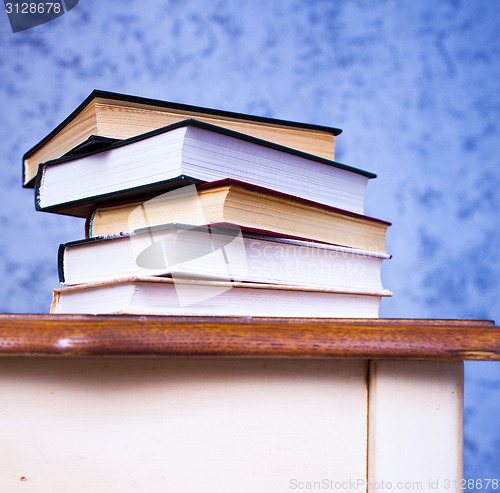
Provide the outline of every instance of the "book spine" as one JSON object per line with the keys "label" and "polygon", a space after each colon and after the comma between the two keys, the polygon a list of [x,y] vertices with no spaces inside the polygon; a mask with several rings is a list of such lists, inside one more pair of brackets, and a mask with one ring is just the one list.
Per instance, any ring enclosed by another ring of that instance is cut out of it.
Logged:
{"label": "book spine", "polygon": [[43,184],[44,169],[45,169],[44,165],[41,163],[39,166],[36,178],[35,185],[34,196],[34,200],[35,210],[42,211],[41,202],[41,196]]}
{"label": "book spine", "polygon": [[65,246],[66,245],[62,244],[59,246],[58,253],[58,271],[59,281],[64,284],[65,280],[64,271],[64,260]]}
{"label": "book spine", "polygon": [[59,310],[60,293],[58,290],[54,290],[51,304],[50,309],[50,314],[57,314]]}
{"label": "book spine", "polygon": [[174,178],[160,181],[155,183],[126,188],[118,191],[105,193],[101,195],[90,196],[63,203],[46,206],[42,206],[40,202],[44,188],[45,167],[52,165],[44,162],[43,169],[39,169],[37,176],[37,183],[35,189],[35,207],[37,211],[67,215],[86,218],[89,210],[103,203],[112,204],[110,203],[118,204],[121,202],[129,202],[135,199],[147,196],[155,196],[185,186],[193,184],[196,185],[201,183],[201,180],[184,175],[180,175]]}
{"label": "book spine", "polygon": [[94,207],[90,209],[89,210],[86,217],[85,226],[85,239],[88,239],[92,237],[92,228],[94,217],[96,213],[98,207]]}
{"label": "book spine", "polygon": [[26,159],[26,153],[22,158],[22,187],[25,188],[31,188],[32,186],[27,180],[26,176],[27,170],[26,171],[27,166]]}

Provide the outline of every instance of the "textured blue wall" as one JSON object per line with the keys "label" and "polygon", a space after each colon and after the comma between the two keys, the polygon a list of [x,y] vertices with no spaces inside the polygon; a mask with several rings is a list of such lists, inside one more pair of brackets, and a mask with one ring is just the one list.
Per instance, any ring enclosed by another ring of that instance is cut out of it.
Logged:
{"label": "textured blue wall", "polygon": [[[0,179],[0,274],[0,312],[47,312],[53,287],[57,284],[56,257],[58,243],[82,237],[83,221],[34,212],[32,191],[21,189],[21,155],[47,133],[96,88],[197,105],[340,127],[345,131],[337,140],[337,160],[378,173],[378,178],[369,184],[366,213],[394,222],[387,239],[392,258],[384,268],[384,283],[396,296],[383,302],[382,317],[485,318],[500,321],[500,196],[500,90],[500,4],[497,0],[451,1],[237,0],[128,1],[114,2],[82,0],[71,12],[47,24],[12,35],[5,12],[0,12]],[[500,364],[466,363],[465,438],[466,477],[500,477]]]}

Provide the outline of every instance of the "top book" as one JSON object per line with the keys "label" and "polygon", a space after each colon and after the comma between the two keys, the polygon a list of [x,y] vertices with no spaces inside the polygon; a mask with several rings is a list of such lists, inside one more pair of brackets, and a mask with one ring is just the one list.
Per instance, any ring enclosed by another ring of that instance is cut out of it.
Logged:
{"label": "top book", "polygon": [[118,139],[126,139],[191,118],[239,132],[330,160],[334,160],[335,137],[341,133],[341,129],[230,112],[174,103],[98,90],[94,90],[65,120],[23,156],[23,187],[33,188],[39,164],[48,161],[59,158],[71,151],[94,149],[108,145]]}

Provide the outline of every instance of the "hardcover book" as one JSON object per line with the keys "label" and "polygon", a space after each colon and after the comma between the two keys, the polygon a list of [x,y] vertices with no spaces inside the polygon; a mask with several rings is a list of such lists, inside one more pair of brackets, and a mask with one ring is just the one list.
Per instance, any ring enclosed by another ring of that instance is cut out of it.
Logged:
{"label": "hardcover book", "polygon": [[161,193],[175,180],[185,177],[195,182],[208,182],[229,178],[272,189],[278,192],[363,215],[365,190],[368,180],[377,176],[372,173],[281,146],[220,127],[193,120],[187,120],[123,141],[112,144],[109,148],[76,156],[68,156],[40,165],[35,192],[35,206],[39,210],[85,217],[89,209],[96,204],[121,200],[144,194]]}
{"label": "hardcover book", "polygon": [[176,278],[230,280],[236,282],[256,282],[270,284],[292,285],[304,288],[311,287],[360,291],[388,295],[381,282],[381,263],[390,255],[311,242],[286,239],[246,232],[236,227],[196,227],[187,225],[172,224],[147,228],[130,233],[71,242],[61,245],[59,251],[59,273],[61,282],[70,285],[111,280],[136,276],[171,276]]}
{"label": "hardcover book", "polygon": [[[39,163],[59,158],[73,149],[89,141],[95,146],[96,138],[125,139],[175,123],[189,118],[193,118],[240,132],[285,146],[333,160],[335,137],[341,133],[340,129],[324,126],[301,123],[192,106],[98,90],[94,90],[65,120],[23,156],[23,186],[33,188]],[[106,144],[106,140],[100,140],[101,147]]]}
{"label": "hardcover book", "polygon": [[386,254],[385,238],[388,222],[302,200],[264,188],[254,186],[234,180],[227,179],[195,186],[188,186],[147,199],[118,204],[114,203],[91,210],[86,223],[86,237],[104,236],[169,223],[180,223],[200,226],[229,223],[245,228],[281,236],[293,237],[377,252]]}
{"label": "hardcover book", "polygon": [[380,294],[359,294],[338,290],[302,289],[293,287],[259,284],[238,284],[227,282],[178,280],[154,278],[134,278],[54,289],[50,313],[57,314],[135,314],[201,316],[241,316],[284,317],[341,318],[377,318],[381,298]]}

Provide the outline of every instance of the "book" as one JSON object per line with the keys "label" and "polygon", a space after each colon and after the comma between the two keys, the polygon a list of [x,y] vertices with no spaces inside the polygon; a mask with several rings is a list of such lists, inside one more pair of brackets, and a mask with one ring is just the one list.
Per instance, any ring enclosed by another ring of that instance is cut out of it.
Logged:
{"label": "book", "polygon": [[98,207],[91,210],[86,222],[86,237],[104,236],[173,222],[202,226],[228,223],[237,225],[245,229],[265,232],[275,235],[316,241],[386,254],[385,239],[387,229],[390,223],[384,221],[299,199],[264,188],[254,186],[234,180],[227,179],[195,186],[188,186],[144,200]]}
{"label": "book", "polygon": [[129,233],[69,242],[60,246],[58,255],[59,277],[62,283],[72,285],[114,280],[122,278],[148,276],[170,276],[174,278],[203,279],[288,285],[331,289],[358,290],[389,294],[381,285],[381,264],[389,255],[311,242],[288,239],[246,232],[237,227],[197,227],[186,225],[171,224],[157,227],[151,227]]}
{"label": "book", "polygon": [[99,136],[91,135],[87,140],[76,146],[71,149],[62,156],[60,157],[65,157],[72,156],[74,157],[84,155],[90,152],[98,150],[102,150],[108,148],[112,144],[117,142],[121,139],[116,139]]}
{"label": "book", "polygon": [[382,294],[344,292],[340,290],[317,290],[263,284],[177,280],[153,277],[125,279],[100,283],[94,283],[54,289],[50,313],[55,314],[138,314],[200,316],[236,316],[342,318],[377,318]]}
{"label": "book", "polygon": [[189,118],[193,118],[247,134],[332,160],[334,156],[335,137],[341,133],[340,129],[330,127],[255,116],[145,98],[98,90],[94,90],[67,118],[23,156],[23,186],[33,188],[39,163],[59,158],[72,149],[84,143],[89,139],[93,140],[97,137],[105,137],[113,139],[126,139]]}
{"label": "book", "polygon": [[363,214],[365,190],[368,180],[377,176],[372,173],[219,127],[190,119],[113,144],[107,149],[90,152],[82,156],[67,156],[40,165],[35,190],[35,206],[37,210],[85,217],[90,207],[104,202],[124,200],[142,194],[162,193],[171,182],[185,177],[193,182],[208,182],[229,178],[272,189],[279,192],[357,213]]}

